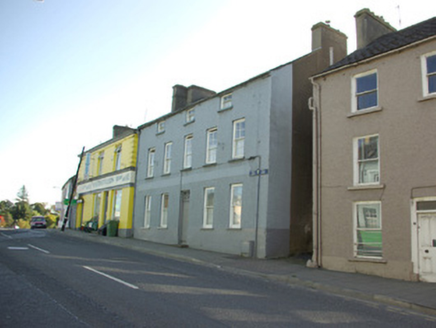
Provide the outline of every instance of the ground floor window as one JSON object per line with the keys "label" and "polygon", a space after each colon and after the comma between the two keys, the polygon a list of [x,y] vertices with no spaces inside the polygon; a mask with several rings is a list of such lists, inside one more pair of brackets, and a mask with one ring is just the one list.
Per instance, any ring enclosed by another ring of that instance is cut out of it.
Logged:
{"label": "ground floor window", "polygon": [[243,185],[241,184],[232,184],[231,187],[230,211],[230,228],[241,228],[241,224],[242,204],[242,197]]}
{"label": "ground floor window", "polygon": [[204,193],[204,199],[203,228],[212,228],[213,226],[213,220],[214,204],[214,200],[215,188],[211,187],[207,188],[205,188]]}
{"label": "ground floor window", "polygon": [[122,190],[116,190],[114,191],[113,204],[113,219],[119,219],[121,215],[121,208],[122,194]]}
{"label": "ground floor window", "polygon": [[150,228],[151,214],[151,197],[152,196],[148,195],[146,196],[145,197],[145,204],[144,221],[144,228]]}
{"label": "ground floor window", "polygon": [[99,217],[100,212],[101,200],[101,193],[98,193],[94,195],[94,206],[93,217]]}
{"label": "ground floor window", "polygon": [[381,202],[359,202],[354,204],[355,235],[354,252],[356,257],[365,257],[382,258],[382,232],[381,209]]}
{"label": "ground floor window", "polygon": [[168,216],[169,197],[169,195],[165,193],[161,195],[161,208],[160,227],[163,228],[167,228]]}

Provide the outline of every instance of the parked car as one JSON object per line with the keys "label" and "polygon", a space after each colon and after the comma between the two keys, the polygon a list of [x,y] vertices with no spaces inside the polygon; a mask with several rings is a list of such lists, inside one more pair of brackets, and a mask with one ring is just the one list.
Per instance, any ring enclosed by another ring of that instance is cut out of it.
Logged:
{"label": "parked car", "polygon": [[31,229],[42,228],[47,228],[47,226],[46,219],[42,216],[34,216],[33,218],[32,216],[30,223]]}

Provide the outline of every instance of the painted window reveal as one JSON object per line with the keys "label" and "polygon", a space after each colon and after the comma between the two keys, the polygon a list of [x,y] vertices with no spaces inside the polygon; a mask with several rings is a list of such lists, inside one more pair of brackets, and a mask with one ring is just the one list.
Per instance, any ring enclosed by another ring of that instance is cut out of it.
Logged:
{"label": "painted window reveal", "polygon": [[169,199],[169,195],[166,193],[165,193],[161,195],[161,207],[160,226],[162,228],[167,228],[168,224],[168,215]]}
{"label": "painted window reveal", "polygon": [[355,139],[355,145],[354,143],[355,153],[355,175],[355,184],[359,185],[364,184],[378,184],[380,180],[379,146],[379,139],[378,135],[373,135]]}
{"label": "painted window reveal", "polygon": [[232,158],[243,158],[244,156],[245,133],[245,119],[239,119],[241,120],[234,121],[233,124],[233,145]]}
{"label": "painted window reveal", "polygon": [[365,257],[382,258],[382,232],[381,209],[381,202],[360,202],[355,204],[355,243],[354,252],[356,257]]}
{"label": "painted window reveal", "polygon": [[215,189],[216,188],[210,187],[204,189],[204,197],[203,224],[203,228],[212,228],[213,226],[214,201]]}
{"label": "painted window reveal", "polygon": [[163,173],[166,174],[170,174],[171,170],[172,152],[172,142],[169,142],[165,144],[164,161],[164,168]]}
{"label": "painted window reveal", "polygon": [[377,73],[378,72],[374,71],[369,72],[357,75],[353,79],[354,98],[353,107],[353,111],[358,111],[376,107],[378,106],[378,88]]}
{"label": "painted window reveal", "polygon": [[98,193],[94,194],[94,207],[93,216],[98,218],[100,213],[101,199],[101,193]]}
{"label": "painted window reveal", "polygon": [[151,195],[147,195],[145,197],[144,220],[144,228],[150,228],[151,216]]}
{"label": "painted window reveal", "polygon": [[217,157],[217,148],[218,144],[217,139],[217,130],[216,128],[212,128],[207,131],[207,141],[206,158],[206,162],[207,164],[216,163]]}
{"label": "painted window reveal", "polygon": [[185,137],[184,159],[184,168],[191,168],[192,166],[192,146],[193,136],[191,135]]}
{"label": "painted window reveal", "polygon": [[88,179],[90,176],[90,169],[91,157],[91,153],[87,153],[85,159],[85,166],[84,179]]}
{"label": "painted window reveal", "polygon": [[149,178],[154,176],[154,172],[155,156],[155,148],[150,148],[148,152],[148,164],[147,173],[147,177],[149,177]]}
{"label": "painted window reveal", "polygon": [[102,175],[103,173],[104,154],[104,151],[103,151],[99,153],[98,157],[98,161],[97,166],[98,164],[97,171],[97,175]]}
{"label": "painted window reveal", "polygon": [[230,211],[230,228],[241,228],[242,206],[242,197],[243,185],[241,184],[232,184],[231,187]]}

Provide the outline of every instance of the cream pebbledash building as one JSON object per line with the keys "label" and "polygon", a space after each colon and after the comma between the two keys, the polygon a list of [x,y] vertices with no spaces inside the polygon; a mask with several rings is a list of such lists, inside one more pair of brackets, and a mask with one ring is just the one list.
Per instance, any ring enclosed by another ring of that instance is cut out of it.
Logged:
{"label": "cream pebbledash building", "polygon": [[98,227],[100,228],[110,220],[115,220],[119,222],[118,227],[118,236],[123,237],[132,237],[132,224],[136,161],[138,141],[137,134],[137,130],[126,127],[113,126],[113,138],[85,152],[81,164],[78,176],[78,182],[76,194],[78,195],[78,204],[75,224],[73,228],[80,228],[81,225],[94,218],[98,221]]}
{"label": "cream pebbledash building", "polygon": [[365,8],[356,14],[356,21],[358,46],[356,51],[312,78],[313,87],[314,147],[314,247],[313,264],[327,269],[350,272],[356,272],[406,280],[436,282],[436,40],[436,17],[396,32],[391,26]]}

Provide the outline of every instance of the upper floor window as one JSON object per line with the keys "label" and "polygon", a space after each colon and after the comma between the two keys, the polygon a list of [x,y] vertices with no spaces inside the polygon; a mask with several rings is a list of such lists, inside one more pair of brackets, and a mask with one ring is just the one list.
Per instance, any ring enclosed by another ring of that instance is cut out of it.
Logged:
{"label": "upper floor window", "polygon": [[228,109],[232,107],[233,106],[232,101],[232,94],[230,93],[231,94],[227,94],[221,97],[221,107],[220,105],[221,110],[226,109]]}
{"label": "upper floor window", "polygon": [[423,86],[423,90],[424,96],[432,95],[436,94],[436,52],[432,52],[432,53],[422,56]]}
{"label": "upper floor window", "polygon": [[152,177],[154,176],[154,172],[155,154],[155,148],[150,148],[148,152],[148,164],[147,173],[147,177]]}
{"label": "upper floor window", "polygon": [[377,134],[373,136],[368,136],[354,139],[354,156],[355,160],[354,167],[354,182],[356,185],[367,184],[378,184],[380,180],[379,146],[379,138]]}
{"label": "upper floor window", "polygon": [[245,133],[245,119],[239,119],[241,120],[234,121],[233,124],[233,145],[232,158],[240,158],[244,157],[244,153]]}
{"label": "upper floor window", "polygon": [[211,163],[216,163],[217,147],[218,143],[217,142],[217,130],[218,129],[214,128],[213,129],[209,129],[207,132],[207,140],[206,159],[206,163],[210,164]]}
{"label": "upper floor window", "polygon": [[165,174],[169,174],[171,170],[172,151],[172,142],[169,142],[165,144],[164,162],[164,166],[163,173]]}
{"label": "upper floor window", "polygon": [[157,133],[163,133],[165,130],[165,121],[161,121],[157,123]]}
{"label": "upper floor window", "polygon": [[104,153],[104,151],[103,151],[101,152],[100,152],[98,156],[97,171],[97,175],[101,175],[103,172]]}
{"label": "upper floor window", "polygon": [[195,121],[195,108],[192,108],[186,111],[186,123],[190,123]]}
{"label": "upper floor window", "polygon": [[191,168],[192,166],[192,144],[193,136],[191,135],[185,137],[184,159],[184,163],[183,167],[186,168]]}
{"label": "upper floor window", "polygon": [[377,71],[373,70],[372,71],[360,74],[353,77],[353,112],[357,111],[373,108],[378,106],[378,90]]}
{"label": "upper floor window", "polygon": [[114,163],[115,161],[114,166],[115,166],[114,169],[116,170],[120,170],[121,166],[121,145],[120,145],[116,147],[114,155],[115,158]]}
{"label": "upper floor window", "polygon": [[84,179],[88,179],[90,175],[90,169],[91,155],[90,153],[86,153],[85,162],[85,166]]}

